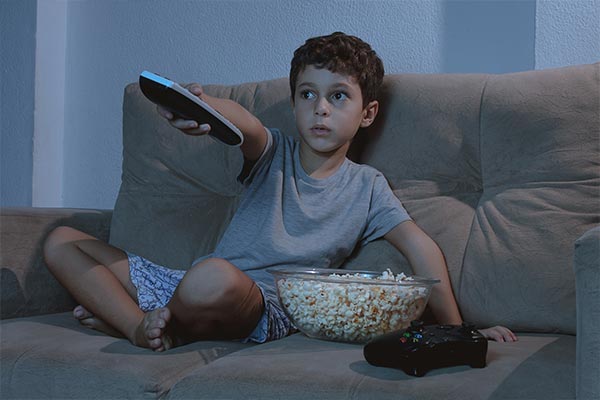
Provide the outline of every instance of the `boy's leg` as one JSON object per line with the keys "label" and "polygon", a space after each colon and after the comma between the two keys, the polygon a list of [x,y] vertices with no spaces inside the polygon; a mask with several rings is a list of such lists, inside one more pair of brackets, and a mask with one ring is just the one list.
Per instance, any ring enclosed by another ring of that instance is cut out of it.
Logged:
{"label": "boy's leg", "polygon": [[261,291],[253,280],[236,267],[225,260],[216,258],[212,258],[192,267],[183,278],[166,307],[173,316],[172,327],[177,338],[184,343],[197,340],[218,339],[243,339],[249,336],[256,326],[262,315],[264,307]]}
{"label": "boy's leg", "polygon": [[95,316],[120,332],[133,343],[139,346],[157,349],[163,347],[163,330],[167,322],[162,317],[165,312],[154,312],[146,314],[139,308],[135,299],[138,293],[129,278],[129,267],[128,258],[125,252],[84,233],[68,227],[59,227],[50,233],[44,245],[44,256],[49,269],[57,279],[71,294],[79,302]]}

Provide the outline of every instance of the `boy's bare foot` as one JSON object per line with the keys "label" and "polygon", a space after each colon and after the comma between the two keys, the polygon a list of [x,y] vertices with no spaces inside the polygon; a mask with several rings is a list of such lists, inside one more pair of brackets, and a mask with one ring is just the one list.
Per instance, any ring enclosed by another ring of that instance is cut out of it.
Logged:
{"label": "boy's bare foot", "polygon": [[155,351],[164,351],[173,347],[174,343],[173,339],[167,332],[167,326],[171,319],[171,313],[169,309],[165,307],[147,312],[135,331],[135,338],[131,341],[136,345],[142,347],[147,347]]}
{"label": "boy's bare foot", "polygon": [[114,337],[124,337],[124,335],[114,328],[100,319],[96,317],[84,307],[81,305],[79,305],[73,309],[73,315],[82,325],[92,329],[100,331]]}
{"label": "boy's bare foot", "polygon": [[[149,348],[155,351],[164,351],[174,347],[174,339],[166,332],[167,326],[171,318],[171,314],[169,308],[160,308],[146,313],[144,317],[136,329],[134,339],[130,341],[135,345],[141,347]],[[73,311],[73,315],[83,325],[89,328],[100,331],[114,337],[126,337],[124,335],[102,320],[96,317],[82,305],[78,305]]]}

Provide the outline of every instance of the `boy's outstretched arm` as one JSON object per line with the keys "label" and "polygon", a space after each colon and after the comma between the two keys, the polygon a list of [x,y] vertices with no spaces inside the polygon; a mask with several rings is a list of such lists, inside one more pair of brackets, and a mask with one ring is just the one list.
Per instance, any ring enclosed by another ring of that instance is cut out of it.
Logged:
{"label": "boy's outstretched arm", "polygon": [[[409,260],[415,275],[441,280],[433,287],[429,302],[435,317],[440,324],[462,324],[462,319],[452,289],[444,256],[436,243],[412,221],[407,221],[398,225],[383,237],[400,251]],[[509,329],[499,326],[479,330],[486,338],[501,341],[513,341],[517,340],[515,335]]]}
{"label": "boy's outstretched arm", "polygon": [[[264,127],[258,119],[238,103],[229,99],[225,99],[209,96],[203,92],[202,85],[195,83],[184,86],[191,92],[207,103],[235,125],[241,131],[244,136],[244,142],[240,147],[246,160],[253,161],[258,159],[262,153],[267,141],[267,135]],[[189,135],[202,135],[207,134],[210,130],[210,126],[201,121],[197,121],[180,119],[174,119],[173,114],[158,105],[157,109],[159,114],[168,120],[171,125],[176,128]]]}

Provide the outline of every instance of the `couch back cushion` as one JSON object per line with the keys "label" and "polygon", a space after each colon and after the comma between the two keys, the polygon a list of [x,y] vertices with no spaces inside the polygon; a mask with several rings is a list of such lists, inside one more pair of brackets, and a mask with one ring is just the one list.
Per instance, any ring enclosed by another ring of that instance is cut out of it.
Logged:
{"label": "couch back cushion", "polygon": [[[375,124],[357,136],[351,150],[351,159],[369,164],[383,172],[415,221],[440,245],[446,257],[452,284],[464,318],[480,325],[504,324],[518,330],[575,332],[574,278],[572,269],[573,241],[583,232],[600,222],[598,149],[598,75],[599,64],[503,75],[458,75],[406,74],[385,76],[380,113]],[[188,268],[194,259],[213,250],[236,208],[241,189],[236,180],[242,162],[239,150],[219,144],[209,137],[189,137],[172,128],[156,114],[154,106],[143,97],[136,83],[126,87],[123,108],[123,178],[113,217],[111,243],[173,268]],[[207,94],[234,99],[258,116],[266,126],[280,128],[285,134],[296,135],[286,79],[229,86],[205,86]],[[351,269],[391,269],[410,272],[406,259],[381,239],[357,250],[344,267]]]}
{"label": "couch back cushion", "polygon": [[585,232],[600,223],[600,72],[599,64],[489,77],[481,109],[481,168],[483,192],[477,206],[466,251],[458,294],[465,317],[471,320],[505,324],[521,330],[538,330],[576,333],[575,280],[573,266],[574,242]]}

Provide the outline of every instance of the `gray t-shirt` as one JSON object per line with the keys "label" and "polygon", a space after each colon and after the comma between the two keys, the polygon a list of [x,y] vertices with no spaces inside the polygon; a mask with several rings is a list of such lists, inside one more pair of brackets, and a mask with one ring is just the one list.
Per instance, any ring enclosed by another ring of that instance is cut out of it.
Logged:
{"label": "gray t-shirt", "polygon": [[224,258],[256,280],[263,280],[270,275],[265,273],[266,268],[278,266],[298,266],[322,268],[338,268],[358,244],[365,244],[386,234],[394,227],[410,218],[399,200],[392,191],[383,175],[372,167],[355,163],[347,159],[334,174],[324,179],[315,179],[308,176],[301,165],[299,155],[299,142],[293,138],[282,135],[278,130],[268,130],[268,143],[263,153],[243,182],[245,189],[239,207],[214,252],[196,261],[210,257]]}

